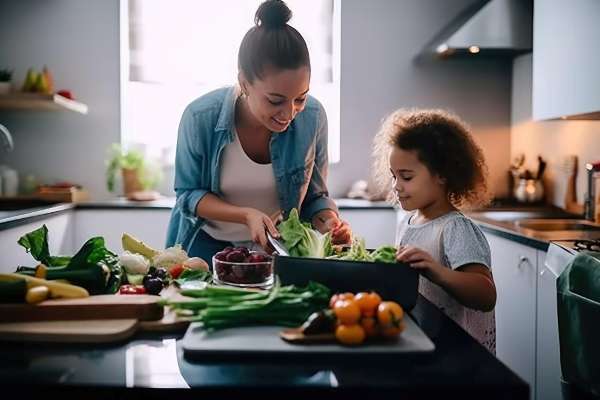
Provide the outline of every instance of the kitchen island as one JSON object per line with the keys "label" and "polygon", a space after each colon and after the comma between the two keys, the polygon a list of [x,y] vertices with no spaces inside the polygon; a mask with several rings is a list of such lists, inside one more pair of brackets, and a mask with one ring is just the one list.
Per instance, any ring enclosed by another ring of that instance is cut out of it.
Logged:
{"label": "kitchen island", "polygon": [[16,391],[27,398],[34,394],[49,395],[60,393],[61,398],[105,399],[110,398],[236,398],[243,396],[286,399],[293,398],[396,398],[442,398],[529,399],[529,386],[428,301],[419,296],[417,303],[411,314],[436,347],[434,352],[426,355],[382,360],[374,359],[353,359],[342,361],[323,359],[288,359],[275,362],[267,360],[239,360],[226,362],[217,360],[193,361],[186,358],[181,347],[181,335],[138,334],[128,341],[109,345],[97,345],[0,343],[0,382],[5,390]]}

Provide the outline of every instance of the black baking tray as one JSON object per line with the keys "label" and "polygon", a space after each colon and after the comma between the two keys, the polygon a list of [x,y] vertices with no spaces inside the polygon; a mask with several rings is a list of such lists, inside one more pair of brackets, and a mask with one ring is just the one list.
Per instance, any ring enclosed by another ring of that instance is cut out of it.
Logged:
{"label": "black baking tray", "polygon": [[400,304],[405,310],[411,310],[415,305],[417,299],[419,275],[416,270],[405,263],[389,263],[358,261],[347,261],[343,260],[285,256],[274,254],[274,272],[278,275],[282,285],[306,285],[310,281],[318,282],[327,286],[333,293],[344,292],[376,291],[385,300],[394,301]]}

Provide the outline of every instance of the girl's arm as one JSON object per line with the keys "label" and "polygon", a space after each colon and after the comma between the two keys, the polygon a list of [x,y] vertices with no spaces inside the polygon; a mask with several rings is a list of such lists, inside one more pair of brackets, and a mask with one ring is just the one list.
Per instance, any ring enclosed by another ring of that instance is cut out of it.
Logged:
{"label": "girl's arm", "polygon": [[411,246],[404,246],[398,250],[396,259],[401,262],[409,263],[410,267],[417,269],[430,280],[443,288],[458,301],[463,305],[470,308],[482,311],[490,311],[494,309],[496,301],[496,291],[492,276],[488,268],[481,264],[467,264],[462,266],[455,270],[446,267],[437,262],[426,252],[418,248]]}
{"label": "girl's arm", "polygon": [[455,270],[444,268],[440,273],[437,284],[443,287],[462,304],[468,307],[482,311],[490,311],[494,309],[496,301],[496,291],[492,276],[489,270],[486,266],[479,264],[467,264]]}

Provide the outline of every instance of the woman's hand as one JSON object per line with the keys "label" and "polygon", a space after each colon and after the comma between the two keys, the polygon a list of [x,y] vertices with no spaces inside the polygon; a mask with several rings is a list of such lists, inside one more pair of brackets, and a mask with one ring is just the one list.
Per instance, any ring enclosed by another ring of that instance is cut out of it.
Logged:
{"label": "woman's hand", "polygon": [[335,217],[336,218],[331,218],[325,221],[325,225],[327,229],[331,234],[331,240],[334,245],[350,244],[352,240],[352,231],[349,224],[345,221],[343,221]]}
{"label": "woman's hand", "polygon": [[245,211],[245,222],[250,232],[251,240],[256,243],[261,245],[265,249],[269,249],[266,233],[267,229],[273,237],[278,238],[280,235],[272,218],[260,211],[252,208],[247,208]]}
{"label": "woman's hand", "polygon": [[441,276],[447,268],[446,268],[432,258],[430,254],[423,250],[413,246],[407,245],[405,246],[400,246],[397,251],[396,256],[396,261],[408,263],[410,267],[418,270],[430,280],[435,283],[441,282]]}

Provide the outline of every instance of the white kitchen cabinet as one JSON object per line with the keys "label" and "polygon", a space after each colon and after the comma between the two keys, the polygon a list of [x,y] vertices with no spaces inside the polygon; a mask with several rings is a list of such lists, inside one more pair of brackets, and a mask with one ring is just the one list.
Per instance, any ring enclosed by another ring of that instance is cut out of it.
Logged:
{"label": "white kitchen cabinet", "polygon": [[537,264],[538,250],[487,232],[486,237],[490,245],[492,256],[492,269],[497,291],[497,301],[495,310],[496,322],[496,353],[497,357],[529,384],[531,393],[535,393],[536,365],[536,298]]}
{"label": "white kitchen cabinet", "polygon": [[545,259],[545,253],[539,251],[538,256],[538,261],[542,256],[545,262],[539,262],[537,282],[537,351],[536,374],[536,398],[540,400],[562,400],[561,387],[560,382],[561,376],[559,336],[557,310],[557,293],[556,284],[557,276],[546,266]]}
{"label": "white kitchen cabinet", "polygon": [[533,86],[532,101],[534,120],[556,119],[565,116],[577,116],[587,119],[600,119],[600,80],[598,76],[600,69],[600,54],[597,50],[600,36],[600,25],[597,20],[600,15],[600,1],[596,0],[536,0],[534,6],[533,41]]}
{"label": "white kitchen cabinet", "polygon": [[38,263],[17,242],[20,237],[40,227],[45,224],[48,229],[48,237],[49,251],[51,255],[69,255],[73,254],[73,239],[74,235],[73,228],[73,211],[68,211],[59,214],[51,215],[44,219],[0,231],[0,272],[4,273],[9,272],[14,272],[17,266],[21,265],[30,266],[34,266]]}
{"label": "white kitchen cabinet", "polygon": [[363,237],[367,248],[376,248],[382,245],[394,245],[396,226],[396,210],[392,208],[388,209],[340,209],[340,214],[341,218],[349,223],[355,236]]}
{"label": "white kitchen cabinet", "polygon": [[74,222],[74,244],[77,249],[87,240],[94,236],[103,236],[108,249],[119,254],[122,250],[121,240],[122,234],[126,232],[158,249],[165,248],[166,236],[171,210],[167,209],[137,209],[125,208],[123,209],[81,209],[76,211]]}

